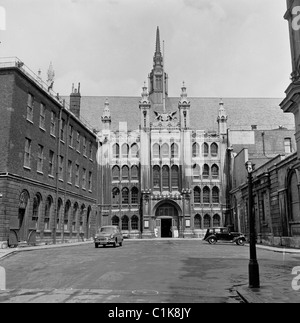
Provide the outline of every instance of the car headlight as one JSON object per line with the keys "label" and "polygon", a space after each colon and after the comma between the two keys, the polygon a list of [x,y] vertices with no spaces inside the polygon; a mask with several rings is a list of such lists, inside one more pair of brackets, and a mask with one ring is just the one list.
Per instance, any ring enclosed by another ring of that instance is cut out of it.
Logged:
{"label": "car headlight", "polygon": [[111,240],[114,236],[112,233],[110,236]]}

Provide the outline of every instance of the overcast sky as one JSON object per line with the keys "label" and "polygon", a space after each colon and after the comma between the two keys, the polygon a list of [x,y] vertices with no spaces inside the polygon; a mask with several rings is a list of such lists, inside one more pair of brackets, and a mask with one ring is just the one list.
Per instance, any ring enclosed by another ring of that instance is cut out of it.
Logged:
{"label": "overcast sky", "polygon": [[288,26],[283,17],[286,10],[286,1],[282,0],[118,0],[0,0],[0,5],[6,12],[6,29],[0,31],[0,57],[17,56],[34,72],[42,69],[42,78],[46,81],[48,68],[51,60],[55,71],[54,90],[62,95],[67,95],[71,92],[72,84],[81,82],[81,95],[122,96],[140,96],[144,82],[152,69],[155,44],[156,29],[159,25],[161,39],[165,44],[165,69],[169,76],[169,96],[180,96],[182,81],[186,83],[188,95],[192,97],[284,97],[284,92],[288,85],[291,66]]}

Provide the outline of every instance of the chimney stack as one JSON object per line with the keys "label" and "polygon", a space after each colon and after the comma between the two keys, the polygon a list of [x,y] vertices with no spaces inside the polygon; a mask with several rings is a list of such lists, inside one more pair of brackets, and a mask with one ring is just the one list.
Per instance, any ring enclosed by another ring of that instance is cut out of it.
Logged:
{"label": "chimney stack", "polygon": [[72,84],[72,92],[70,95],[70,110],[78,119],[80,116],[80,106],[81,102],[80,87],[80,83],[78,83],[78,89],[74,88],[74,84]]}

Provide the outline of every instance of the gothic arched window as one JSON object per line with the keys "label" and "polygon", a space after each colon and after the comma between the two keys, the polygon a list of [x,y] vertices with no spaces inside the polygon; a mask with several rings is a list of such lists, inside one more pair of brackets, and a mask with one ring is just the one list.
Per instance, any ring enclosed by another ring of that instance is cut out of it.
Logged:
{"label": "gothic arched window", "polygon": [[120,170],[119,166],[115,166],[117,165],[113,166],[112,171],[112,179],[115,181],[119,181],[120,179]]}
{"label": "gothic arched window", "polygon": [[203,189],[203,203],[210,203],[210,191],[209,187],[205,186]]}
{"label": "gothic arched window", "polygon": [[120,151],[119,144],[115,143],[112,148],[113,154],[113,158],[119,158]]}
{"label": "gothic arched window", "polygon": [[198,214],[196,214],[194,218],[194,229],[201,229],[201,216]]}
{"label": "gothic arched window", "polygon": [[171,158],[178,158],[178,145],[176,143],[172,143],[171,146]]}
{"label": "gothic arched window", "polygon": [[160,146],[158,144],[154,144],[153,147],[153,158],[160,158]]}
{"label": "gothic arched window", "polygon": [[205,216],[204,214],[204,224],[203,222],[204,228],[209,228],[210,226],[210,218],[211,220],[210,215],[206,214]]}
{"label": "gothic arched window", "polygon": [[169,180],[170,176],[169,171],[169,167],[166,165],[165,164],[162,168],[162,183],[163,189],[169,189]]}
{"label": "gothic arched window", "polygon": [[193,167],[193,178],[195,179],[199,179],[200,177],[200,166],[198,164],[194,164]]}
{"label": "gothic arched window", "polygon": [[173,165],[171,168],[171,180],[172,188],[176,188],[175,189],[179,187],[179,169],[177,165]]}
{"label": "gothic arched window", "polygon": [[207,143],[203,143],[202,148],[202,153],[204,157],[207,157],[209,153],[209,147]]}
{"label": "gothic arched window", "polygon": [[161,150],[162,158],[169,158],[169,148],[168,143],[167,145],[166,143],[162,145]]}
{"label": "gothic arched window", "polygon": [[194,203],[201,203],[201,191],[199,187],[197,185],[194,189]]}
{"label": "gothic arched window", "polygon": [[212,192],[212,203],[219,203],[219,188],[217,187],[213,187]]}
{"label": "gothic arched window", "polygon": [[153,168],[153,187],[156,188],[160,189],[160,167],[157,165],[156,164]]}
{"label": "gothic arched window", "polygon": [[122,204],[128,204],[129,202],[129,189],[125,187],[125,188],[122,189]]}
{"label": "gothic arched window", "polygon": [[197,143],[193,143],[192,148],[192,157],[198,157],[199,155],[199,150],[200,152],[199,148],[199,144]]}
{"label": "gothic arched window", "polygon": [[219,176],[219,167],[215,164],[213,165],[212,165],[211,169],[211,173],[213,178],[218,178]]}
{"label": "gothic arched window", "polygon": [[217,157],[218,155],[218,145],[216,143],[212,143],[210,147],[211,152],[211,156],[213,157]]}

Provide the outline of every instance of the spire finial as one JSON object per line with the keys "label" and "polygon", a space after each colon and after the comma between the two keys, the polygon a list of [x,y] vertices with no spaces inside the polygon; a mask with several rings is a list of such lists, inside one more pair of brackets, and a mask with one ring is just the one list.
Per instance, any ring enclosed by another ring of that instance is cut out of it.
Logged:
{"label": "spire finial", "polygon": [[160,44],[160,37],[159,28],[157,25],[156,38],[156,53],[161,53]]}

